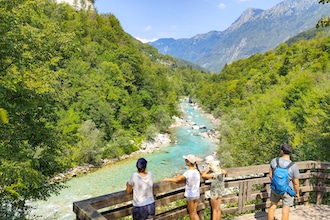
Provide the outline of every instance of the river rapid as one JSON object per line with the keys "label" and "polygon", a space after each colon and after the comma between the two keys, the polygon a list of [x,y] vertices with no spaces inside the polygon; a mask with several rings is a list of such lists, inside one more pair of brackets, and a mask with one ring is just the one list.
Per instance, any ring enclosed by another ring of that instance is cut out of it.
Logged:
{"label": "river rapid", "polygon": [[[159,182],[166,177],[171,177],[178,173],[183,173],[186,169],[185,163],[182,156],[188,154],[194,154],[202,158],[216,151],[217,145],[211,139],[205,138],[197,133],[216,128],[210,118],[203,114],[199,109],[185,101],[180,106],[184,113],[184,119],[191,123],[173,129],[171,133],[175,140],[175,143],[168,144],[161,147],[152,153],[140,153],[128,158],[103,167],[83,175],[70,179],[66,184],[67,188],[61,190],[60,194],[51,196],[47,201],[39,201],[31,204],[36,208],[32,213],[31,219],[47,220],[51,219],[55,220],[71,220],[75,219],[75,215],[72,210],[72,206],[73,202],[124,190],[129,179],[132,173],[136,171],[135,162],[140,157],[144,157],[148,162],[147,169],[153,173],[155,182]],[[192,127],[192,123],[206,128],[197,130]]]}

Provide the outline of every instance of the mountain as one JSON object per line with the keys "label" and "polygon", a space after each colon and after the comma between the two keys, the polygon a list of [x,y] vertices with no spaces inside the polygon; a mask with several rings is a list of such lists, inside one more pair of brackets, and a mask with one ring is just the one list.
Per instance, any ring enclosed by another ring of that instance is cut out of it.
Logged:
{"label": "mountain", "polygon": [[321,17],[328,15],[330,10],[330,4],[320,4],[315,0],[286,0],[267,10],[256,9],[252,8],[246,10],[242,14],[229,28],[223,31],[211,31],[205,34],[199,34],[191,38],[178,39],[168,38],[164,38],[148,43],[157,48],[160,53],[169,55],[195,63],[213,72],[219,72],[225,64],[230,63],[236,60],[248,57],[256,53],[261,53],[274,48],[281,43],[302,32],[313,28]]}

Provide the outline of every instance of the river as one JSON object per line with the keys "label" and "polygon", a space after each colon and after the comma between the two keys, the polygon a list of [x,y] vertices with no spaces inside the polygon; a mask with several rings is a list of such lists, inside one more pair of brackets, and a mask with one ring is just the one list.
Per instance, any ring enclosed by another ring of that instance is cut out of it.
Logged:
{"label": "river", "polygon": [[[153,173],[155,182],[161,181],[163,178],[173,176],[177,173],[183,173],[186,169],[185,162],[181,155],[194,154],[203,158],[208,155],[213,153],[216,149],[216,145],[210,140],[196,134],[200,131],[193,130],[191,125],[174,128],[171,134],[176,138],[176,143],[166,145],[161,147],[160,149],[148,154],[139,154],[129,158],[101,168],[89,173],[70,179],[66,184],[67,188],[61,190],[60,194],[51,196],[47,201],[39,201],[32,204],[37,208],[32,213],[33,219],[46,220],[74,220],[75,216],[72,210],[72,206],[73,202],[114,192],[120,191],[125,189],[126,184],[132,173],[136,171],[135,165],[137,158],[144,157],[148,162],[147,169]],[[184,117],[199,126],[203,125],[207,127],[204,130],[213,129],[215,126],[209,118],[205,117],[199,110],[188,104],[188,102],[183,102],[181,106],[184,111]]]}

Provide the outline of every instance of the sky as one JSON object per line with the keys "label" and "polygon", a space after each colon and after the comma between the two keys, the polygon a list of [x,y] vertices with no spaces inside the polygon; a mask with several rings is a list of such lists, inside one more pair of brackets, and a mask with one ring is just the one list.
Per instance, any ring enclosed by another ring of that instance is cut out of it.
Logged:
{"label": "sky", "polygon": [[249,8],[256,8],[266,10],[285,0],[95,0],[95,7],[98,13],[110,13],[116,16],[119,20],[124,31],[143,42],[153,41],[162,38],[175,38],[173,39],[189,38],[212,31],[222,31],[227,29],[231,24],[235,22],[244,11]]}

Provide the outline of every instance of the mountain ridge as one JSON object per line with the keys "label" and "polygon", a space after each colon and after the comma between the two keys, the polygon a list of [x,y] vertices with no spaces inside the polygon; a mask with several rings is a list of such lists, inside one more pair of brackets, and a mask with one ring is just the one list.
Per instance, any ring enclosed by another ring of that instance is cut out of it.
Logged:
{"label": "mountain ridge", "polygon": [[223,31],[211,31],[204,34],[198,34],[191,38],[174,39],[167,38],[148,43],[157,48],[160,53],[169,55],[195,63],[213,72],[219,72],[225,64],[230,63],[239,59],[248,57],[256,53],[261,53],[274,48],[294,36],[315,26],[318,20],[322,17],[329,14],[330,5],[322,5],[313,0],[306,0],[302,1],[296,0],[286,0],[266,10],[251,8],[244,11],[241,15],[230,27]]}

